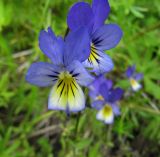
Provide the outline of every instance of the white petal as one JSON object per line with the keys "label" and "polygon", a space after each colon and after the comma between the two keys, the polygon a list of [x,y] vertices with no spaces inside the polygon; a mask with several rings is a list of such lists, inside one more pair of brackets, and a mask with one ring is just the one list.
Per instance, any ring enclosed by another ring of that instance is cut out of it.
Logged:
{"label": "white petal", "polygon": [[105,119],[105,123],[108,124],[112,124],[114,120],[114,115],[112,114],[113,115],[109,116]]}
{"label": "white petal", "polygon": [[131,86],[134,91],[139,91],[137,90],[141,89],[142,85],[141,87],[141,83],[140,85],[135,79],[131,78],[130,81]]}
{"label": "white petal", "polygon": [[68,92],[69,90],[68,95],[68,106],[70,111],[75,112],[83,110],[85,107],[85,98],[82,90],[79,85],[78,85],[75,81],[73,85],[73,82],[70,86]]}
{"label": "white petal", "polygon": [[61,79],[61,81],[59,80],[52,89],[50,93],[48,105],[48,109],[57,110],[66,110],[67,106],[67,97],[65,95],[65,90],[63,86],[64,86],[64,83]]}
{"label": "white petal", "polygon": [[110,105],[105,105],[97,114],[97,119],[103,121],[107,124],[111,124],[113,122],[114,118],[114,116],[112,108]]}

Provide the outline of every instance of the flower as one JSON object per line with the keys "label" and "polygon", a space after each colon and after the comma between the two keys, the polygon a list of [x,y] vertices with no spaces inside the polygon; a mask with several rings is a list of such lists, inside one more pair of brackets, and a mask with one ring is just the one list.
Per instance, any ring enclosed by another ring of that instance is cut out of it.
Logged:
{"label": "flower", "polygon": [[105,21],[108,16],[110,11],[110,7],[108,1],[109,0],[93,0],[92,7],[87,3],[83,2],[79,2],[72,6],[68,14],[67,21],[69,28],[73,31],[81,26],[83,26],[87,27],[90,34],[91,42],[90,46],[91,46],[90,56],[87,59],[83,64],[87,67],[92,68],[93,72],[95,72],[98,74],[111,71],[113,68],[113,63],[111,59],[108,55],[104,53],[104,50],[109,50],[117,45],[121,39],[123,33],[121,29],[118,25],[114,24],[104,24]]}
{"label": "flower", "polygon": [[120,110],[118,106],[117,101],[120,100],[123,95],[124,91],[120,88],[113,88],[113,83],[111,80],[107,80],[103,75],[101,75],[91,84],[90,89],[90,95],[92,99],[92,107],[98,110],[98,112],[96,118],[101,121],[102,121],[107,124],[109,124],[113,123],[114,119],[114,115],[118,116],[119,114],[120,116]]}
{"label": "flower", "polygon": [[128,79],[129,78],[130,83],[133,90],[133,91],[137,91],[141,89],[142,87],[142,85],[137,82],[143,78],[143,74],[141,73],[135,73],[136,66],[134,65],[129,67],[128,67],[126,71],[126,75]]}
{"label": "flower", "polygon": [[86,86],[94,79],[90,76],[81,63],[89,56],[90,43],[88,31],[83,27],[68,34],[64,42],[61,37],[56,37],[54,33],[49,27],[47,31],[41,30],[39,37],[39,46],[42,51],[53,63],[47,63],[41,62],[33,63],[29,69],[26,75],[26,80],[30,83],[34,85],[42,87],[49,86],[53,86],[53,87],[50,93],[48,104],[48,109],[59,110],[64,110],[68,112],[77,112],[85,108],[85,98],[82,89],[79,85]]}

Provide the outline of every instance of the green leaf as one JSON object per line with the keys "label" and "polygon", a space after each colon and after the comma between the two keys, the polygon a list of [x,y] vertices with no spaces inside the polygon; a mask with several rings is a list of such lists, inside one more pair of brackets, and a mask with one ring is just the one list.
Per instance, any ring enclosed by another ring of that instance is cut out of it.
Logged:
{"label": "green leaf", "polygon": [[145,87],[146,91],[157,99],[160,99],[160,86],[154,82],[148,79],[145,79]]}
{"label": "green leaf", "polygon": [[94,146],[90,147],[89,152],[89,157],[101,157],[101,156],[99,152],[101,144],[100,142],[96,142]]}
{"label": "green leaf", "polygon": [[141,11],[136,8],[137,7],[132,7],[131,10],[132,13],[138,18],[144,18],[144,15],[140,12]]}

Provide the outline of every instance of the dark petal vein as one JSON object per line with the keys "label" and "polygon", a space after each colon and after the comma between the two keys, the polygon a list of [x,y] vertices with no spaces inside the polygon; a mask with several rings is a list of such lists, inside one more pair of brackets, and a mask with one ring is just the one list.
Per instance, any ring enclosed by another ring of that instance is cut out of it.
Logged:
{"label": "dark petal vein", "polygon": [[59,88],[63,81],[64,80],[61,80],[57,87],[58,88]]}
{"label": "dark petal vein", "polygon": [[72,81],[72,83],[75,87],[77,89],[78,91],[78,89],[75,83]]}
{"label": "dark petal vein", "polygon": [[71,90],[74,97],[75,97],[75,95],[71,84],[70,83]]}
{"label": "dark petal vein", "polygon": [[60,98],[62,96],[64,89],[65,85],[65,81],[64,84],[60,93]]}
{"label": "dark petal vein", "polygon": [[81,74],[77,73],[72,75],[74,77],[80,76],[79,75]]}
{"label": "dark petal vein", "polygon": [[55,78],[59,78],[58,77],[57,75],[47,75],[47,76]]}

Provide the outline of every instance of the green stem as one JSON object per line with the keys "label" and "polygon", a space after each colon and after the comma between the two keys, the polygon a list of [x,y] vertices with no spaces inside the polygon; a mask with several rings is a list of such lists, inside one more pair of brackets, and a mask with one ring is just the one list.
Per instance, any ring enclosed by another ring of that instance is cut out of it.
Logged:
{"label": "green stem", "polygon": [[135,106],[131,104],[130,103],[129,108],[134,108],[132,109],[138,110],[136,109],[148,112],[155,114],[156,114],[160,115],[160,111],[154,110],[148,107],[142,107],[135,105]]}
{"label": "green stem", "polygon": [[80,119],[81,113],[79,112],[76,118],[76,122],[75,131],[75,138],[77,136],[79,123]]}
{"label": "green stem", "polygon": [[[76,139],[77,136],[79,123],[80,119],[81,113],[79,112],[76,118],[75,132],[74,138]],[[73,152],[74,156],[76,156],[76,147],[74,147]]]}

